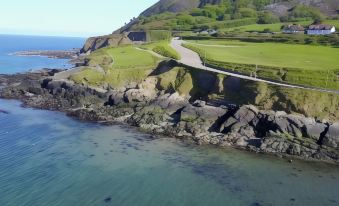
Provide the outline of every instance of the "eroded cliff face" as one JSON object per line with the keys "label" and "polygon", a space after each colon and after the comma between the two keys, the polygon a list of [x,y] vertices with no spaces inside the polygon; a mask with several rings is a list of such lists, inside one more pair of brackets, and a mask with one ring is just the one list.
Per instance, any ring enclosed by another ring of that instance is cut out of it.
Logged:
{"label": "eroded cliff face", "polygon": [[[315,117],[319,119],[339,120],[339,95],[331,93],[321,92],[309,90],[281,87],[264,83],[253,82],[244,80],[235,80],[231,78],[226,78],[224,81],[225,86],[224,93],[224,99],[227,100],[232,101],[237,104],[252,104],[262,109],[268,110],[267,109],[279,111],[284,111],[288,113],[299,113],[306,116]],[[230,81],[238,82],[230,84]]]}
{"label": "eroded cliff face", "polygon": [[115,47],[122,45],[127,45],[132,44],[132,41],[128,38],[127,34],[110,34],[112,35],[108,35],[96,37],[92,37],[87,39],[83,47],[80,51],[81,54],[87,54],[98,49],[110,46]]}
{"label": "eroded cliff face", "polygon": [[163,89],[167,91],[175,91],[183,95],[189,95],[192,100],[202,99],[216,105],[228,104],[243,105],[251,104],[261,109],[266,110],[284,111],[288,113],[298,113],[310,117],[315,117],[320,120],[325,119],[334,121],[339,120],[339,95],[331,93],[320,92],[309,90],[288,88],[271,85],[266,83],[250,81],[199,70],[180,67],[175,68],[157,75],[159,82],[159,89]]}
{"label": "eroded cliff face", "polygon": [[[339,95],[330,93],[301,89],[297,89],[282,87],[260,82],[255,82],[205,71],[189,68],[182,67],[173,61],[167,62],[166,61],[159,64],[159,67],[151,72],[148,76],[156,78],[156,85],[155,89],[159,91],[172,92],[177,92],[183,96],[187,96],[191,101],[198,100],[203,100],[215,105],[254,105],[260,109],[267,110],[284,111],[288,113],[296,113],[304,115],[308,117],[314,117],[320,120],[330,120],[334,121],[339,120]],[[119,87],[128,87],[128,85],[135,85],[139,83],[142,79],[132,84],[128,76],[120,74],[116,77],[119,82]],[[108,85],[113,89],[117,85]],[[92,65],[94,71],[96,66]],[[108,84],[103,84],[104,87]]]}

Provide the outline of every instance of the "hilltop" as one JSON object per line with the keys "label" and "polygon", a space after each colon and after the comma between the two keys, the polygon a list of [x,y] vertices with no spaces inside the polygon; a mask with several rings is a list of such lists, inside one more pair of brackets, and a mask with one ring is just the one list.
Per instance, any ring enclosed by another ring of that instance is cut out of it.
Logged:
{"label": "hilltop", "polygon": [[161,0],[146,10],[138,17],[133,19],[115,33],[136,30],[150,30],[154,29],[175,30],[191,30],[211,28],[228,28],[238,26],[248,25],[256,23],[263,24],[267,24],[281,22],[295,22],[309,20],[320,20],[330,18],[338,18],[339,0],[248,0],[187,0],[183,1],[175,0]]}
{"label": "hilltop", "polygon": [[171,12],[176,13],[185,11],[189,11],[195,8],[202,8],[208,4],[213,5],[222,5],[231,4],[236,5],[240,7],[246,6],[251,7],[257,7],[263,9],[270,10],[276,14],[285,15],[289,10],[298,5],[303,5],[312,7],[317,8],[322,12],[327,15],[336,15],[338,7],[338,0],[238,0],[236,1],[230,0],[176,0],[161,0],[154,5],[143,12],[140,16],[150,16],[167,12]]}
{"label": "hilltop", "polygon": [[141,15],[142,16],[151,16],[156,14],[160,14],[166,12],[173,12],[175,13],[190,10],[196,8],[202,7],[208,4],[214,5],[222,3],[222,0],[183,0],[185,1],[179,0],[160,0],[160,1],[156,3],[156,4],[144,11]]}

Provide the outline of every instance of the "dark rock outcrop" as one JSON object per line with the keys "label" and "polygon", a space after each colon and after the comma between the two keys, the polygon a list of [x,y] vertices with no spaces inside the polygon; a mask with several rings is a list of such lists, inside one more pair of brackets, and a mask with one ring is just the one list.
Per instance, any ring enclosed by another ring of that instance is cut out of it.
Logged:
{"label": "dark rock outcrop", "polygon": [[307,159],[317,159],[335,162],[339,162],[339,123],[321,122],[313,118],[282,112],[261,110],[251,105],[247,105],[239,107],[221,105],[217,106],[210,105],[208,101],[197,100],[190,104],[188,96],[180,95],[176,92],[172,93],[163,91],[157,89],[157,78],[151,76],[138,85],[103,92],[84,85],[77,85],[68,81],[53,81],[48,71],[40,73],[8,76],[1,76],[0,82],[5,82],[6,86],[0,89],[0,98],[13,98],[22,100],[25,105],[37,108],[62,111],[81,120],[105,122],[109,123],[122,122],[138,127],[147,132],[192,140],[198,144],[210,144],[222,147],[229,146],[246,149],[257,152],[270,153],[280,156],[291,155]]}

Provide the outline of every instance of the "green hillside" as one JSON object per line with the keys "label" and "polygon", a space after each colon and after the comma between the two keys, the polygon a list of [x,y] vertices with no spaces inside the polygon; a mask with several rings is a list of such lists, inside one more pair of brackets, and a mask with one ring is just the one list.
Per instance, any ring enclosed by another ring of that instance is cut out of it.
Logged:
{"label": "green hillside", "polygon": [[[335,6],[335,2],[322,0],[318,1],[310,0],[308,6],[299,4],[302,0],[292,0],[288,1],[282,0],[239,0],[235,1],[231,0],[202,1],[194,0],[179,1],[173,0],[162,0],[147,10],[138,17],[122,28],[120,31],[139,30],[201,30],[210,28],[213,29],[224,29],[249,25],[257,24],[261,25],[278,23],[307,21],[311,22],[317,20],[334,19],[338,18]],[[284,9],[279,3],[284,3]],[[278,8],[282,12],[276,12]]]}

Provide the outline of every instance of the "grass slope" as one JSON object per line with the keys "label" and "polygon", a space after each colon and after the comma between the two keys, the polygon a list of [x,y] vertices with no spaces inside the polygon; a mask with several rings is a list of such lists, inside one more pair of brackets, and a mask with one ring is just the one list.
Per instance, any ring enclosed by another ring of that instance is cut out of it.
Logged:
{"label": "grass slope", "polygon": [[143,80],[150,72],[150,71],[156,67],[160,59],[156,57],[150,53],[146,51],[138,50],[132,46],[123,46],[125,47],[110,48],[106,48],[98,50],[94,52],[88,56],[88,67],[83,70],[83,71],[71,76],[72,80],[78,83],[85,83],[94,86],[101,86],[105,84],[115,87],[123,86],[129,83],[134,82],[139,82]]}
{"label": "grass slope", "polygon": [[157,53],[165,57],[168,57],[174,59],[180,59],[180,57],[179,53],[170,46],[168,41],[159,41],[161,42],[157,42],[145,44],[140,47],[143,49],[144,49],[152,51]]}
{"label": "grass slope", "polygon": [[[242,73],[249,74],[256,72],[259,77],[265,77],[281,81],[285,81],[296,84],[300,84],[333,89],[339,89],[339,49],[322,46],[296,45],[290,44],[268,43],[252,43],[232,41],[205,40],[207,41],[194,41],[194,43],[199,43],[199,45],[195,44],[186,45],[204,57],[206,51],[206,57],[209,63],[218,66],[234,70]],[[225,45],[225,47],[215,46],[213,45]],[[255,65],[259,65],[257,69]]]}

